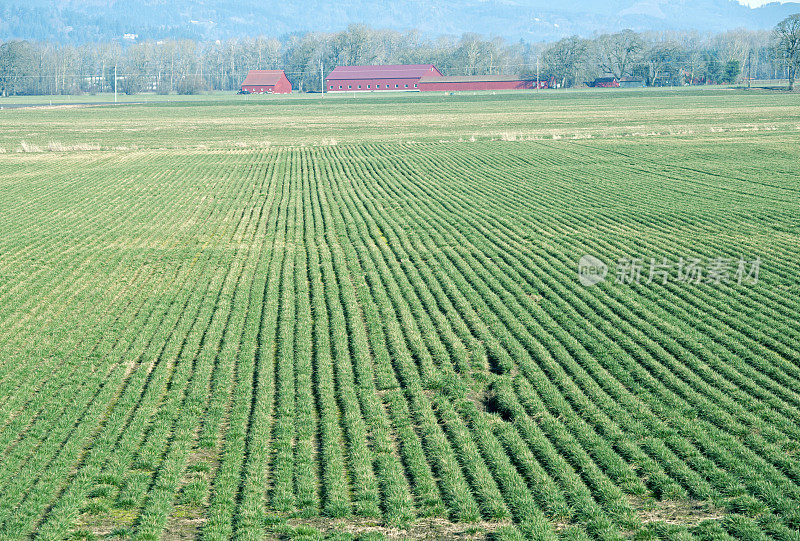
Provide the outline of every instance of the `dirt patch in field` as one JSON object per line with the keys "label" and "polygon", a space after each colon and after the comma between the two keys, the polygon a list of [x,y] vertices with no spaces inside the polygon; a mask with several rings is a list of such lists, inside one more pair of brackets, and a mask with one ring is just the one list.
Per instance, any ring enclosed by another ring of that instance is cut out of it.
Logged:
{"label": "dirt patch in field", "polygon": [[101,515],[95,515],[85,512],[81,514],[72,529],[72,537],[79,539],[84,538],[88,539],[105,538],[124,538],[129,534],[137,516],[134,510],[124,510],[112,509]]}
{"label": "dirt patch in field", "polygon": [[511,525],[508,521],[498,522],[454,523],[444,519],[426,519],[415,522],[407,528],[391,528],[382,526],[374,521],[359,519],[337,519],[313,518],[309,519],[291,519],[288,524],[295,527],[306,526],[314,528],[324,534],[337,532],[350,534],[354,536],[371,533],[379,533],[390,539],[402,539],[425,540],[445,539],[484,540],[493,532],[499,528]]}
{"label": "dirt patch in field", "polygon": [[673,525],[695,526],[707,520],[720,520],[724,518],[724,510],[714,506],[709,502],[693,500],[680,501],[645,499],[634,497],[629,497],[629,501],[643,523],[662,522]]}
{"label": "dirt patch in field", "polygon": [[200,536],[200,532],[206,520],[200,515],[201,511],[197,509],[187,506],[176,506],[175,510],[169,518],[161,538],[166,541],[178,541],[198,539]]}

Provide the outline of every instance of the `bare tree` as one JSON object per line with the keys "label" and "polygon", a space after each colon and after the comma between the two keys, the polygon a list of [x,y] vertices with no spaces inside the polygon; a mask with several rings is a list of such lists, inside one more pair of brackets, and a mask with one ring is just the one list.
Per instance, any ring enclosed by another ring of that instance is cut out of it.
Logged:
{"label": "bare tree", "polygon": [[480,35],[473,33],[465,33],[462,36],[458,47],[453,55],[455,60],[460,66],[463,71],[462,75],[475,75],[480,73],[481,69],[479,65],[483,59],[483,49]]}
{"label": "bare tree", "polygon": [[150,90],[151,82],[148,77],[152,72],[154,45],[148,41],[131,46],[126,52],[122,69],[122,74],[120,74],[118,83],[121,91],[127,94],[135,94],[146,90]]}
{"label": "bare tree", "polygon": [[336,35],[332,43],[332,53],[336,63],[347,65],[359,65],[376,63],[378,58],[383,54],[382,48],[375,38],[375,31],[364,25],[352,24],[347,30]]}
{"label": "bare tree", "polygon": [[786,61],[789,81],[789,89],[794,91],[795,80],[800,62],[800,14],[795,14],[781,21],[775,28],[774,32],[777,42],[777,49],[783,54]]}
{"label": "bare tree", "polygon": [[703,50],[701,45],[699,36],[695,33],[691,33],[684,37],[682,42],[684,53],[682,58],[683,72],[683,79],[685,84],[688,77],[688,84],[694,85],[702,64],[703,54]]}
{"label": "bare tree", "polygon": [[543,61],[545,70],[554,76],[557,76],[562,87],[573,86],[577,84],[579,73],[585,64],[589,47],[588,41],[577,36],[564,38],[548,47],[545,51],[543,57]]}
{"label": "bare tree", "polygon": [[323,67],[326,74],[330,72],[337,63],[337,54],[332,52],[331,35],[326,35],[315,33],[306,33],[304,34],[291,36],[283,55],[283,66],[294,87],[301,91],[315,91],[321,88],[320,74],[320,68]]}
{"label": "bare tree", "polygon": [[643,48],[643,43],[640,35],[630,30],[624,30],[618,33],[602,35],[597,40],[597,44],[599,56],[599,65],[605,72],[618,78],[631,74],[632,68],[639,62]]}
{"label": "bare tree", "polygon": [[667,39],[666,41],[650,44],[644,52],[644,63],[646,77],[648,86],[653,86],[660,85],[659,80],[674,74],[675,68],[675,62],[681,47],[675,42]]}
{"label": "bare tree", "polygon": [[4,96],[23,93],[30,93],[33,81],[32,76],[34,72],[34,50],[32,45],[24,41],[11,41],[0,45],[0,96]]}

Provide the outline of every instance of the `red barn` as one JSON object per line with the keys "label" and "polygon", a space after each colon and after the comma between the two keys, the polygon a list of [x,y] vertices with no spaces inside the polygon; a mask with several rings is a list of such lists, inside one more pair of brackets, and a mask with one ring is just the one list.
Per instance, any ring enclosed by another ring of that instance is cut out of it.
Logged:
{"label": "red barn", "polygon": [[419,80],[423,77],[441,77],[439,70],[431,64],[423,64],[419,65],[393,65],[371,66],[337,66],[326,78],[326,87],[327,92],[388,91],[417,91]]}
{"label": "red barn", "polygon": [[246,78],[241,85],[241,90],[245,92],[254,93],[263,93],[286,94],[291,93],[292,87],[283,70],[250,70]]}
{"label": "red barn", "polygon": [[469,91],[492,90],[509,90],[547,88],[550,86],[549,81],[532,79],[521,79],[517,77],[498,75],[485,75],[481,76],[462,76],[422,77],[418,83],[420,91]]}

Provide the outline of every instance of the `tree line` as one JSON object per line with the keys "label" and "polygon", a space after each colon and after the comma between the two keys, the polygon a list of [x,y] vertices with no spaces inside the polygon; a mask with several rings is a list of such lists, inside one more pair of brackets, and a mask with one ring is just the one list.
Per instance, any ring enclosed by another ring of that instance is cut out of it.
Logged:
{"label": "tree line", "polygon": [[323,76],[338,65],[433,63],[446,75],[480,75],[503,74],[552,80],[558,87],[575,87],[602,76],[641,78],[647,86],[739,83],[754,79],[788,79],[793,86],[800,60],[800,14],[785,19],[772,31],[750,31],[742,29],[711,35],[688,32],[636,32],[629,30],[587,38],[573,36],[551,43],[507,42],[499,38],[490,39],[471,33],[456,37],[430,38],[414,32],[373,29],[363,25],[352,25],[346,30],[334,33],[313,32],[290,34],[279,38],[261,37],[205,42],[189,40],[95,43],[76,46],[14,40],[0,44],[0,96],[28,94],[72,94],[117,91],[130,94],[147,92],[191,94],[209,90],[237,90],[250,69],[283,69],[297,91],[320,91]]}

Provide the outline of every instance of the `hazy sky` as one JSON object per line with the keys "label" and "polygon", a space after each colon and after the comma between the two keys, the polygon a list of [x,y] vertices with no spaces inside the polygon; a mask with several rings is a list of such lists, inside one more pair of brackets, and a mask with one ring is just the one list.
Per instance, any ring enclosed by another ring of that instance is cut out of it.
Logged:
{"label": "hazy sky", "polygon": [[[738,0],[742,4],[748,5],[751,7],[755,7],[769,3],[776,0]],[[777,0],[778,1],[782,3],[788,0]]]}

